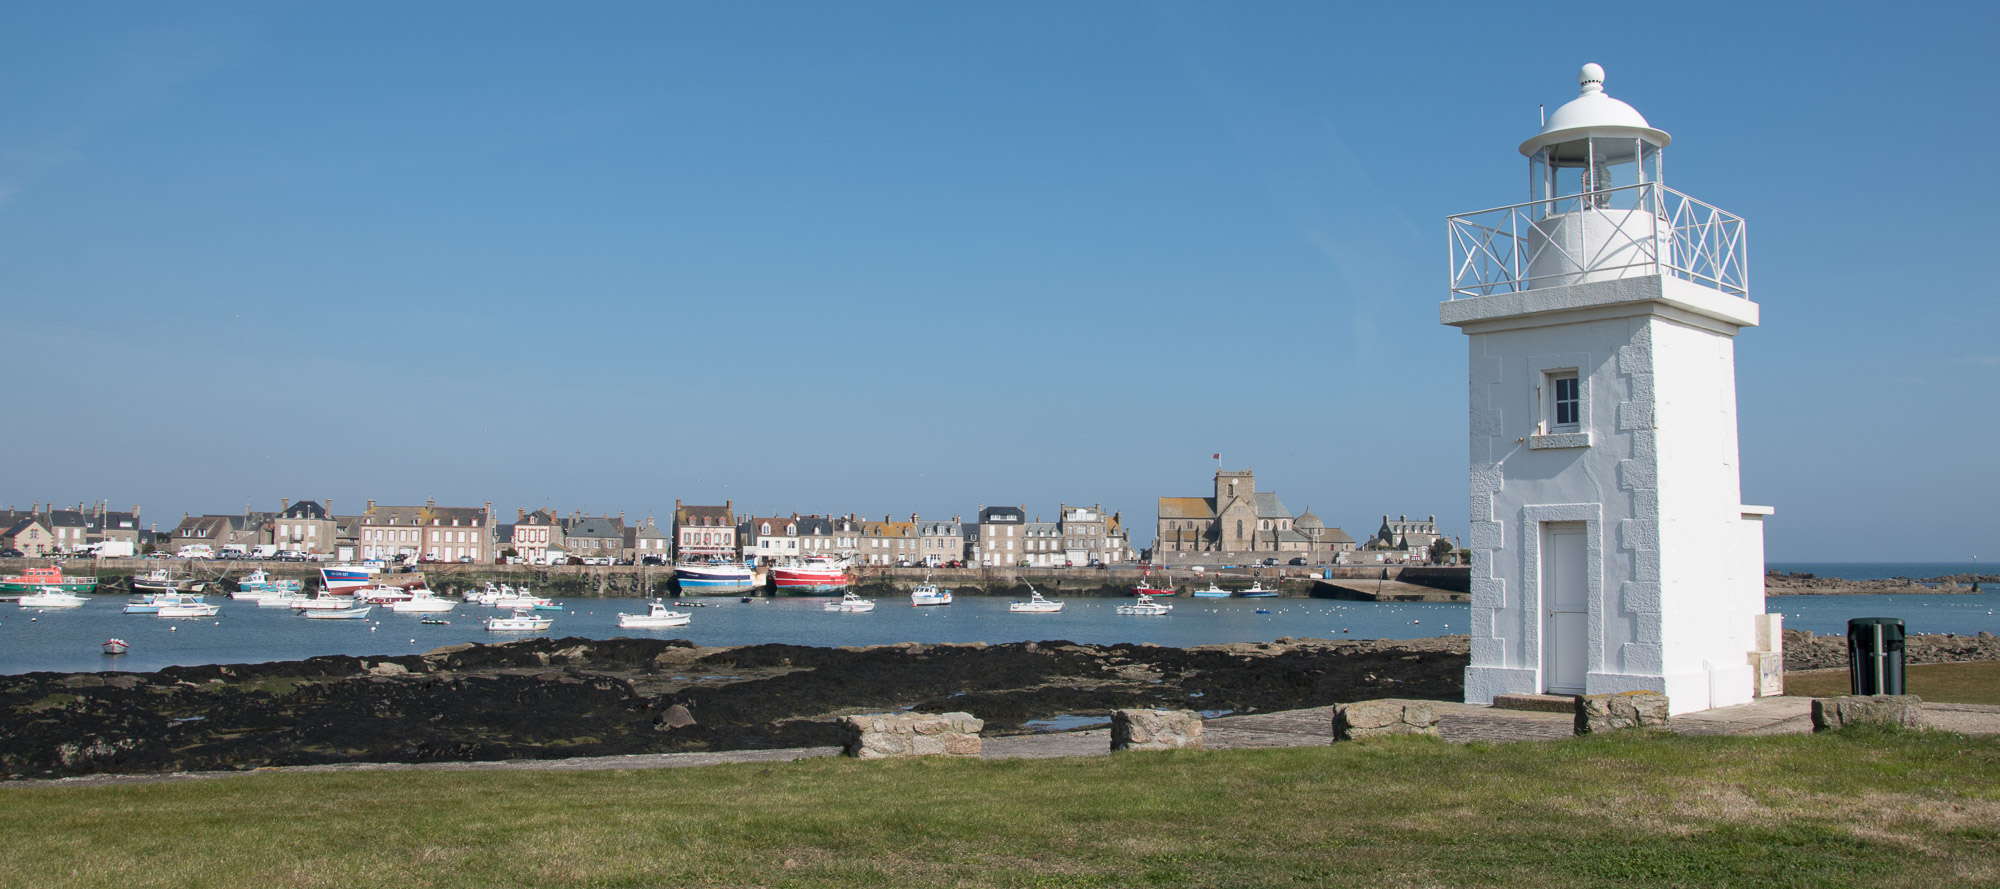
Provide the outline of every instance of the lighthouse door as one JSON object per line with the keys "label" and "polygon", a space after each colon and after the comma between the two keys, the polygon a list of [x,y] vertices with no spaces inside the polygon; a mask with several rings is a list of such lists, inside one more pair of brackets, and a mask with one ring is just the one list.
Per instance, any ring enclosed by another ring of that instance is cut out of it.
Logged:
{"label": "lighthouse door", "polygon": [[1585,527],[1582,522],[1543,523],[1540,557],[1540,582],[1544,616],[1541,635],[1542,663],[1545,690],[1550,693],[1579,694],[1584,692],[1587,667],[1587,616],[1589,611],[1585,578]]}

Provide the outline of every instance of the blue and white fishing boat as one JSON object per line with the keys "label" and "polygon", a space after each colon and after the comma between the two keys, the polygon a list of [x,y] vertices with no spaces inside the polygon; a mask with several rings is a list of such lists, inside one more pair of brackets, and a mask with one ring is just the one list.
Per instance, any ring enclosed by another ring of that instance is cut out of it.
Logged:
{"label": "blue and white fishing boat", "polygon": [[284,593],[299,593],[302,589],[302,581],[273,579],[266,571],[260,568],[246,575],[238,581],[238,591],[231,598],[248,599],[264,598]]}
{"label": "blue and white fishing boat", "polygon": [[1229,598],[1233,594],[1229,591],[1220,588],[1212,581],[1207,589],[1192,591],[1191,596],[1195,598]]}
{"label": "blue and white fishing boat", "polygon": [[675,579],[683,595],[709,595],[738,594],[749,591],[755,587],[755,575],[753,569],[740,563],[715,561],[677,563],[674,569]]}
{"label": "blue and white fishing boat", "polygon": [[334,565],[320,567],[325,592],[330,595],[346,595],[372,583],[376,575],[382,571],[382,567],[366,565]]}

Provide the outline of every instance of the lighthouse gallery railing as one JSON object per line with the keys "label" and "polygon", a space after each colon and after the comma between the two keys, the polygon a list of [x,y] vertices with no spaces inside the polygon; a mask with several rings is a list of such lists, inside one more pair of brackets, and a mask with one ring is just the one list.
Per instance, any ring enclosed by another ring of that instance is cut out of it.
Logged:
{"label": "lighthouse gallery railing", "polygon": [[[1521,291],[1590,278],[1668,274],[1747,299],[1747,235],[1744,219],[1656,183],[1646,183],[1506,206],[1448,217],[1451,299]],[[1574,238],[1550,236],[1556,224],[1581,226]]]}

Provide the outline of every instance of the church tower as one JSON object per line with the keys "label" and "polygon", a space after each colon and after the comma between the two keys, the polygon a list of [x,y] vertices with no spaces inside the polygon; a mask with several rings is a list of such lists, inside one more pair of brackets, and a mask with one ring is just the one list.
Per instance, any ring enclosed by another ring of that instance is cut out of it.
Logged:
{"label": "church tower", "polygon": [[1740,503],[1733,349],[1735,335],[1759,322],[1759,307],[1748,299],[1744,220],[1664,186],[1665,132],[1604,91],[1604,70],[1593,63],[1580,72],[1581,92],[1518,149],[1528,162],[1529,202],[1449,218],[1451,292],[1439,315],[1468,336],[1471,452],[1472,657],[1466,678],[1467,702],[1488,704],[1498,694],[1594,694],[1641,690],[1665,692],[1675,714],[1749,701],[1778,644],[1775,620],[1764,615],[1762,519],[1773,510]]}

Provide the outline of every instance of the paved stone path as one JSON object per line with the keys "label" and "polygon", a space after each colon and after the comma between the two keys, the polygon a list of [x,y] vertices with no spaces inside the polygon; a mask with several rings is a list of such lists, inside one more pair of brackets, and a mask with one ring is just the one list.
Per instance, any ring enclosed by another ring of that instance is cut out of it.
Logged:
{"label": "paved stone path", "polygon": [[[840,755],[836,746],[784,749],[479,762],[379,763],[278,767],[250,771],[98,776],[5,782],[1,786],[85,786],[158,782],[261,774],[372,771],[578,771],[688,767],[733,762],[778,762]],[[1330,745],[1333,706],[1279,712],[1235,715],[1206,720],[1202,728],[1205,748],[1220,750]],[[1556,741],[1573,735],[1573,716],[1565,713],[1508,710],[1440,701],[1440,737],[1451,742]],[[1741,705],[1673,717],[1668,730],[1691,736],[1810,734],[1811,698],[1772,696]],[[1110,732],[1104,729],[987,738],[982,744],[984,759],[1055,758],[1109,755]],[[1923,720],[1928,728],[1971,734],[2000,734],[2000,706],[1925,703]]]}

